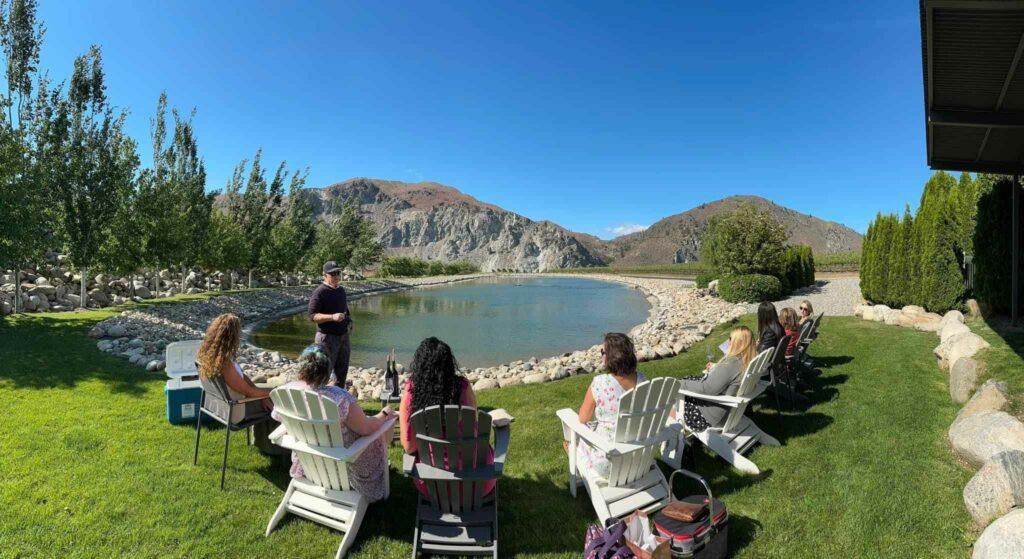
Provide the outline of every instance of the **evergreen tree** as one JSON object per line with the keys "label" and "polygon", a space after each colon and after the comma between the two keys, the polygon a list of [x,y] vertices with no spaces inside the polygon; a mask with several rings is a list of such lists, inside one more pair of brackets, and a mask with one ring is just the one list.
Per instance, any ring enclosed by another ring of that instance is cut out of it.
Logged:
{"label": "evergreen tree", "polygon": [[66,92],[60,87],[51,90],[40,107],[35,121],[36,129],[35,158],[37,162],[39,186],[49,193],[56,208],[55,226],[70,261],[81,273],[81,306],[87,303],[86,287],[89,270],[94,263],[124,196],[135,177],[139,163],[135,142],[123,133],[125,114],[114,110],[106,96],[100,48],[93,46],[89,52],[75,60],[72,77]]}
{"label": "evergreen tree", "polygon": [[861,260],[859,268],[860,284],[861,294],[867,301],[874,302],[878,302],[875,296],[873,281],[873,265],[874,261],[873,256],[876,240],[876,232],[880,216],[878,213],[874,219],[869,224],[862,243]]}
{"label": "evergreen tree", "polygon": [[958,209],[952,196],[956,181],[950,174],[941,171],[934,174],[925,187],[920,208],[915,223],[918,252],[918,285],[915,291],[919,304],[932,311],[943,312],[958,304],[964,292],[963,275],[956,254],[957,240],[959,235],[955,215]]}
{"label": "evergreen tree", "polygon": [[898,221],[898,228],[894,237],[892,252],[887,274],[887,299],[890,305],[901,307],[913,302],[911,284],[912,280],[911,271],[911,256],[914,251],[914,240],[913,217],[907,204],[902,219]]}

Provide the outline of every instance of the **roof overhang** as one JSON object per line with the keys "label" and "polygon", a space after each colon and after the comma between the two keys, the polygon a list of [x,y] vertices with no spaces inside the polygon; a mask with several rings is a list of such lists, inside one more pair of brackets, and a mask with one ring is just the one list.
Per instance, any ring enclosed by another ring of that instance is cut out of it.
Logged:
{"label": "roof overhang", "polygon": [[935,169],[1005,174],[1024,173],[1024,16],[1024,0],[920,0],[920,8],[928,166]]}

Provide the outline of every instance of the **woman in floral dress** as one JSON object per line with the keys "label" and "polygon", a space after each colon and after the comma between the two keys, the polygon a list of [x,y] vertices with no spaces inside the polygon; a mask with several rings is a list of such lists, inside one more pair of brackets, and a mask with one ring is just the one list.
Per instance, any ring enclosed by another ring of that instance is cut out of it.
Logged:
{"label": "woman in floral dress", "polygon": [[[605,335],[602,350],[605,370],[609,373],[595,376],[587,390],[578,417],[580,422],[586,424],[600,436],[611,440],[614,435],[616,422],[619,410],[619,401],[623,393],[633,388],[647,379],[637,371],[637,362],[634,345],[627,335],[619,333],[609,333]],[[610,465],[605,454],[581,440],[577,447],[577,464],[580,469],[592,471],[602,478],[608,476]],[[570,434],[565,431],[564,435],[567,441]]]}
{"label": "woman in floral dress", "polygon": [[[376,432],[394,413],[389,406],[374,416],[367,416],[360,407],[355,397],[343,388],[330,384],[330,361],[324,349],[316,344],[306,348],[299,357],[298,380],[284,386],[312,390],[338,404],[341,432],[346,447],[359,438]],[[349,480],[356,491],[366,497],[371,502],[379,501],[386,496],[385,478],[388,474],[387,446],[394,436],[391,428],[348,465]],[[304,478],[304,471],[296,455],[293,451],[290,475],[294,478]],[[272,415],[279,421],[276,410]]]}

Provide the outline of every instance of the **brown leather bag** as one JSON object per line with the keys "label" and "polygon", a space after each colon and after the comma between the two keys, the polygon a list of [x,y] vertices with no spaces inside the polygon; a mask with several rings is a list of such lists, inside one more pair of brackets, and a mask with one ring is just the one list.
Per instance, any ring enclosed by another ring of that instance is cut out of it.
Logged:
{"label": "brown leather bag", "polygon": [[690,523],[695,521],[703,515],[707,509],[707,502],[699,504],[680,501],[673,501],[663,509],[663,514],[668,518],[682,522]]}

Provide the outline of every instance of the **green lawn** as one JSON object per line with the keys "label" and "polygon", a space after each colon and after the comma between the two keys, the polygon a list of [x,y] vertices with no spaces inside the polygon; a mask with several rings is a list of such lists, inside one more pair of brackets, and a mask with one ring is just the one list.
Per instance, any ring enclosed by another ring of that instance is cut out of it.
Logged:
{"label": "green lawn", "polygon": [[972,330],[992,345],[978,354],[984,368],[980,376],[979,383],[991,378],[1005,381],[1012,396],[1010,404],[1010,412],[1024,419],[1024,347],[1024,328],[1009,328],[1008,321],[1002,318],[993,318],[991,324],[979,318],[972,318],[968,323]]}
{"label": "green lawn", "polygon": [[[85,330],[111,311],[19,317],[0,325],[0,406],[7,420],[0,443],[0,557],[90,556],[199,557],[332,557],[341,537],[327,528],[290,516],[269,539],[262,534],[287,482],[286,465],[244,446],[244,437],[233,437],[226,491],[218,491],[221,431],[204,434],[199,467],[191,465],[193,429],[165,423],[163,379],[96,350]],[[935,335],[851,319],[829,318],[813,351],[825,368],[808,409],[777,416],[771,407],[754,409],[755,422],[784,442],[781,448],[756,448],[750,456],[766,473],[758,478],[740,476],[709,455],[698,454],[695,466],[727,504],[732,515],[730,546],[741,557],[967,557],[974,537],[959,494],[969,476],[951,457],[944,435],[956,411],[932,355]],[[579,376],[565,381],[485,392],[479,396],[482,407],[505,407],[516,417],[506,474],[499,484],[502,555],[578,558],[585,528],[595,517],[584,491],[574,500],[566,490],[566,463],[554,410],[578,404],[590,379]],[[411,546],[414,492],[410,482],[392,470],[392,497],[371,507],[352,552],[353,557],[408,557]],[[698,345],[693,352],[640,367],[650,375],[691,374],[702,366],[704,345]],[[716,344],[726,332],[721,327],[711,337]],[[399,464],[399,453],[393,448],[391,464]]]}

